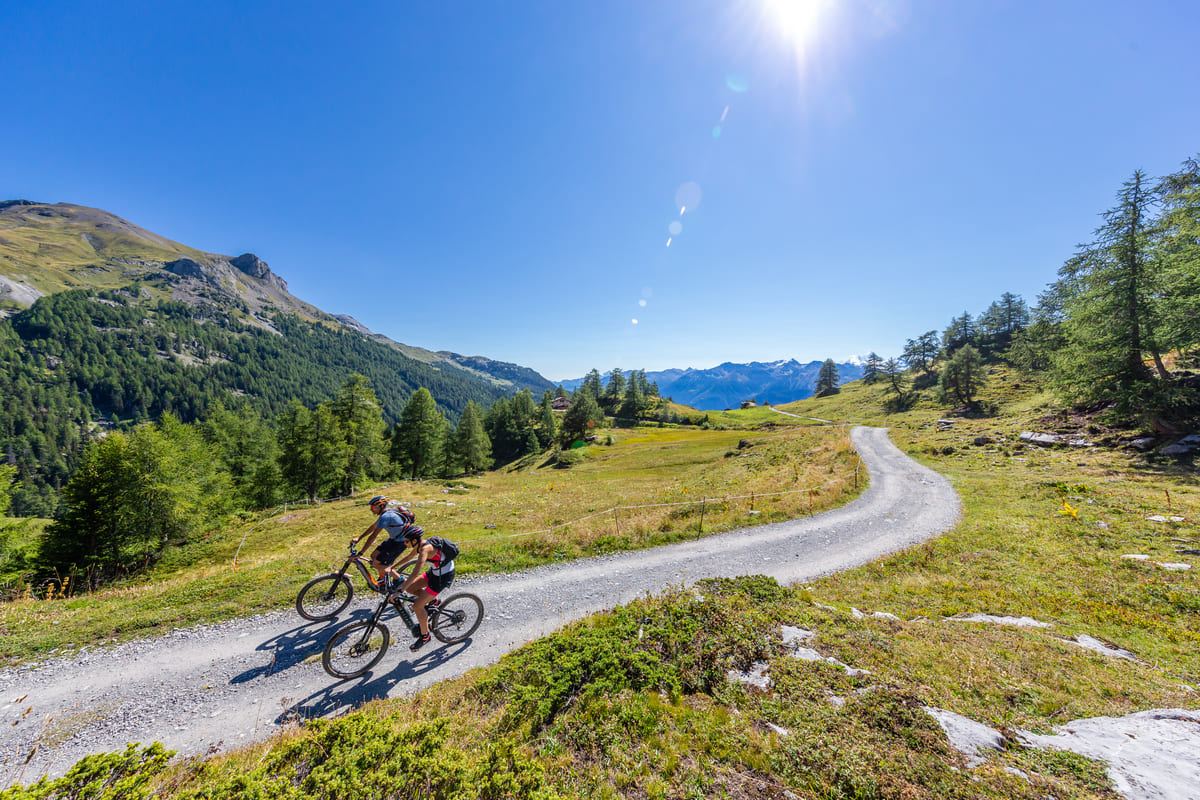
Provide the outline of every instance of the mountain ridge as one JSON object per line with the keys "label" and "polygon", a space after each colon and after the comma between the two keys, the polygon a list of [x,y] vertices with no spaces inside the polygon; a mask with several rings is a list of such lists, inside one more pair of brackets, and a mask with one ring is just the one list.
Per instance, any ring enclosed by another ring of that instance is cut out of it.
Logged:
{"label": "mountain ridge", "polygon": [[75,288],[116,289],[138,282],[150,296],[193,304],[239,302],[247,313],[247,321],[278,334],[269,317],[278,311],[293,313],[311,322],[346,328],[424,364],[461,370],[500,389],[541,391],[553,384],[530,368],[477,355],[463,356],[447,350],[435,351],[401,343],[367,328],[350,315],[329,313],[289,293],[286,281],[253,252],[234,256],[211,253],[184,245],[152,232],[107,211],[69,203],[45,203],[24,199],[0,201],[0,315],[31,306],[38,298]]}
{"label": "mountain ridge", "polygon": [[[819,360],[803,363],[791,358],[767,362],[724,362],[708,369],[678,368],[658,371],[646,371],[647,380],[657,383],[661,395],[701,410],[719,410],[736,407],[749,399],[760,403],[783,404],[813,396],[817,375],[823,362]],[[840,384],[862,377],[862,366],[851,361],[837,363]],[[583,383],[583,377],[560,382],[564,389],[573,390]]]}

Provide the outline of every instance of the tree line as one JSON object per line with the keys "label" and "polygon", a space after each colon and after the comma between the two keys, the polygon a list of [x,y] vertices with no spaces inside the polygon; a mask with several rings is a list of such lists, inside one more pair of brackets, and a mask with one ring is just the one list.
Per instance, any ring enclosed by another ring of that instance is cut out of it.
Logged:
{"label": "tree line", "polygon": [[[1154,180],[1138,169],[1121,187],[1090,241],[1081,244],[1030,308],[1020,296],[1006,292],[976,317],[965,311],[952,319],[942,331],[931,330],[907,340],[900,356],[884,359],[872,351],[864,365],[865,383],[883,382],[894,408],[910,406],[920,389],[935,387],[940,399],[974,408],[986,380],[985,361],[1003,357],[1027,374],[1043,378],[1065,403],[1077,406],[1103,405],[1120,421],[1145,424],[1174,418],[1192,426],[1200,414],[1200,380],[1187,370],[1200,366],[1200,196],[1200,158],[1188,158],[1176,172]],[[1167,353],[1175,354],[1175,368],[1168,367]]]}
{"label": "tree line", "polygon": [[364,374],[374,386],[385,422],[396,423],[406,402],[419,387],[425,387],[451,419],[457,419],[471,401],[483,407],[510,392],[451,365],[432,366],[407,357],[395,349],[344,329],[277,313],[271,320],[274,333],[234,306],[144,300],[138,285],[118,291],[73,290],[41,298],[30,308],[0,322],[0,395],[6,398],[0,413],[0,461],[17,469],[17,483],[12,489],[12,513],[22,516],[53,516],[58,506],[59,492],[81,462],[84,445],[97,430],[125,430],[168,414],[185,423],[201,419],[215,402],[235,398],[267,419],[283,415],[295,400],[312,408],[334,394],[350,373]]}
{"label": "tree line", "polygon": [[[454,424],[426,387],[418,388],[404,405],[395,424],[390,424],[371,382],[362,374],[351,375],[329,400],[311,407],[295,398],[274,418],[261,414],[249,399],[221,398],[212,401],[200,419],[186,423],[167,410],[159,420],[104,432],[82,445],[79,463],[62,489],[60,509],[38,548],[37,569],[75,575],[92,585],[147,568],[172,544],[180,544],[233,512],[270,508],[286,501],[329,499],[382,480],[444,478],[470,474],[587,438],[605,419],[605,407],[620,414],[648,412],[657,400],[656,390],[639,371],[627,377],[614,369],[598,400],[593,396],[594,378],[570,396],[561,389],[544,391],[538,403],[528,389],[494,401],[486,408],[470,399]],[[0,510],[10,503],[10,482],[18,467],[1,468]],[[552,409],[555,398],[567,398],[570,407],[561,414]]]}

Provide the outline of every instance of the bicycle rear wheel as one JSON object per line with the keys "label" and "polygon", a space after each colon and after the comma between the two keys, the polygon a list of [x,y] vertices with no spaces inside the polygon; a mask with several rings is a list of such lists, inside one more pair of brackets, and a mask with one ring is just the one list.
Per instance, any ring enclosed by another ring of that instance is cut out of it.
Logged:
{"label": "bicycle rear wheel", "polygon": [[430,631],[439,640],[445,643],[454,643],[466,639],[477,629],[483,618],[484,608],[481,599],[471,593],[458,593],[441,601],[430,619]]}
{"label": "bicycle rear wheel", "polygon": [[328,620],[334,617],[347,607],[353,597],[353,588],[348,577],[336,572],[313,579],[300,590],[296,600],[296,611],[305,619],[316,621]]}
{"label": "bicycle rear wheel", "polygon": [[325,646],[322,658],[324,669],[332,676],[340,678],[352,678],[363,674],[376,664],[386,654],[390,641],[390,635],[387,627],[377,622],[367,620],[346,625],[335,632]]}

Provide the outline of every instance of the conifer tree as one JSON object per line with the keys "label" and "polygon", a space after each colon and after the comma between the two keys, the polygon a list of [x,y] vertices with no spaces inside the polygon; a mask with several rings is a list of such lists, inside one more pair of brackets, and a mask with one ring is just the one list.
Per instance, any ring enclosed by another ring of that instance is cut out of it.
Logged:
{"label": "conifer tree", "polygon": [[865,384],[871,385],[878,381],[883,363],[881,358],[873,350],[864,361],[863,380]]}
{"label": "conifer tree", "polygon": [[1150,210],[1154,198],[1144,174],[1139,170],[1121,187],[1115,206],[1103,214],[1104,224],[1096,230],[1096,239],[1079,250],[1060,270],[1056,290],[1064,301],[1066,346],[1056,354],[1054,368],[1056,384],[1069,399],[1083,401],[1106,397],[1115,398],[1123,411],[1145,406],[1155,392],[1152,375],[1144,360],[1149,352],[1161,376],[1167,374],[1160,357],[1157,337],[1158,301],[1162,286],[1155,252],[1152,248]]}
{"label": "conifer tree", "polygon": [[600,374],[597,369],[593,368],[586,375],[580,387],[582,389],[586,389],[592,396],[595,401],[603,395],[604,391]]}
{"label": "conifer tree", "polygon": [[482,423],[482,414],[477,403],[469,401],[456,427],[453,450],[455,466],[466,473],[476,473],[487,469],[491,464],[491,445]]}
{"label": "conifer tree", "polygon": [[557,429],[556,420],[553,412],[551,392],[547,391],[543,395],[539,408],[538,415],[537,433],[540,449],[544,450],[550,447],[555,440]]}
{"label": "conifer tree", "polygon": [[818,397],[836,393],[838,390],[839,375],[836,363],[831,359],[826,359],[823,363],[819,370],[815,386],[815,393]]}
{"label": "conifer tree", "polygon": [[940,387],[945,395],[969,407],[975,407],[975,397],[984,384],[985,380],[982,357],[970,344],[964,344],[958,349],[942,371],[940,378]]}
{"label": "conifer tree", "polygon": [[383,432],[385,426],[380,405],[373,390],[364,375],[354,374],[344,383],[331,403],[330,410],[340,426],[347,445],[347,457],[341,494],[348,494],[367,479],[377,477],[382,474],[387,454],[383,452]]}
{"label": "conifer tree", "polygon": [[1200,156],[1186,160],[1178,171],[1163,179],[1157,188],[1162,204],[1162,213],[1156,230],[1163,291],[1161,334],[1164,343],[1180,349],[1200,345]]}
{"label": "conifer tree", "polygon": [[933,375],[933,365],[940,351],[941,347],[937,330],[930,330],[916,338],[907,340],[902,355],[903,360],[911,367],[918,369],[924,374]]}
{"label": "conifer tree", "polygon": [[560,442],[563,447],[568,447],[576,441],[585,438],[591,430],[603,420],[603,413],[595,399],[587,390],[581,387],[563,418],[559,434]]}
{"label": "conifer tree", "polygon": [[393,437],[392,460],[413,479],[436,475],[442,463],[442,449],[445,421],[428,390],[422,387],[413,394],[402,413],[401,420]]}

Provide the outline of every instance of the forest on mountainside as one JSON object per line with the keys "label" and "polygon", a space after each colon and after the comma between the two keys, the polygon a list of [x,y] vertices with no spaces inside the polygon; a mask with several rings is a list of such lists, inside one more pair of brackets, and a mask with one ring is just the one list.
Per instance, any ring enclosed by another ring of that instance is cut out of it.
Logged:
{"label": "forest on mountainside", "polygon": [[216,400],[245,404],[269,419],[283,412],[294,400],[311,407],[332,397],[350,374],[366,375],[375,390],[385,422],[397,423],[403,406],[420,386],[428,389],[441,409],[455,420],[471,400],[484,406],[510,392],[450,365],[431,366],[344,328],[318,324],[280,313],[272,318],[276,333],[250,323],[245,315],[221,305],[162,301],[141,303],[136,285],[125,291],[72,290],[40,298],[32,307],[0,322],[0,394],[7,398],[0,412],[0,453],[6,463],[17,468],[18,482],[12,493],[12,514],[52,516],[57,507],[57,494],[78,465],[84,443],[99,430],[120,429],[171,414],[184,423],[199,420]]}

